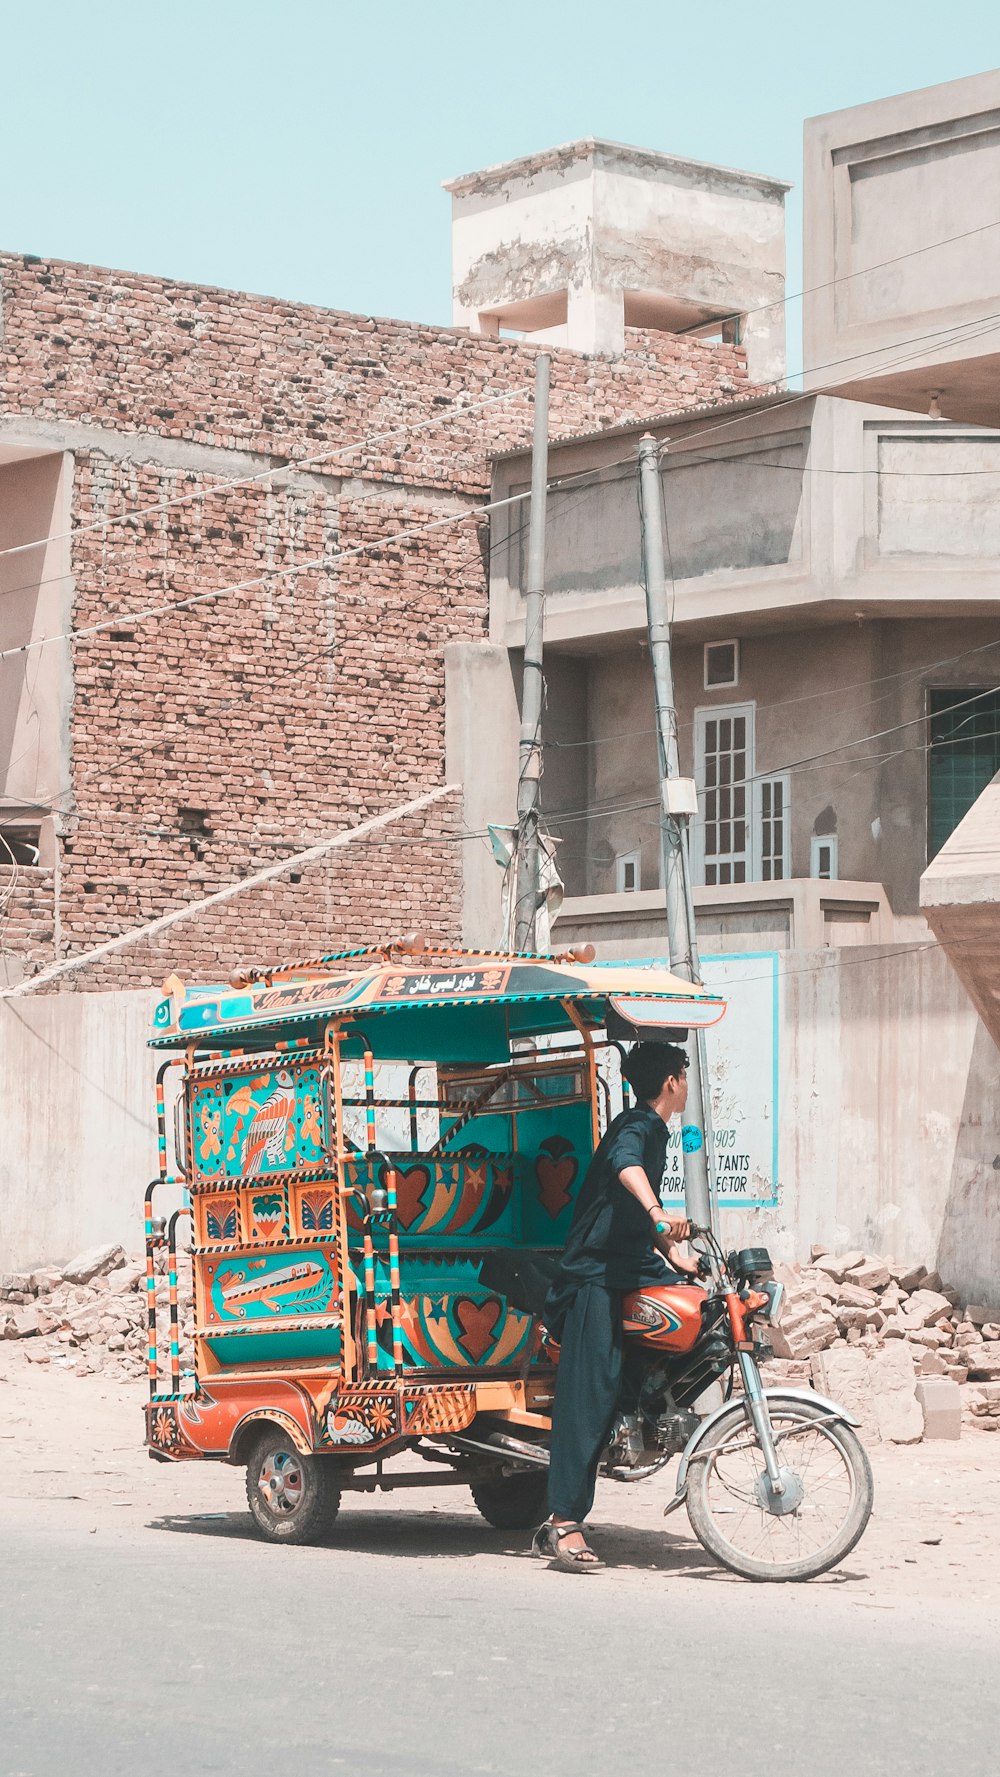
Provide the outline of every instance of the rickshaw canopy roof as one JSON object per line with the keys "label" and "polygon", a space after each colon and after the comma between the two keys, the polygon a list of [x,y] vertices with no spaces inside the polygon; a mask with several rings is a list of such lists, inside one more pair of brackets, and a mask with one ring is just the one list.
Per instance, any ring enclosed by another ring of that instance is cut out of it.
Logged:
{"label": "rickshaw canopy roof", "polygon": [[326,1027],[335,1020],[345,1054],[359,1054],[368,1047],[378,1059],[481,1063],[506,1060],[512,1041],[604,1028],[610,1009],[644,1036],[669,1036],[714,1023],[725,1014],[725,1001],[716,993],[675,976],[666,967],[577,961],[571,956],[542,957],[452,950],[409,954],[389,946],[376,951],[341,952],[306,962],[248,971],[229,985],[187,986],[174,976],[164,984],[167,996],[155,1009],[152,1048],[272,1048],[277,1041],[296,1036],[320,1040]]}

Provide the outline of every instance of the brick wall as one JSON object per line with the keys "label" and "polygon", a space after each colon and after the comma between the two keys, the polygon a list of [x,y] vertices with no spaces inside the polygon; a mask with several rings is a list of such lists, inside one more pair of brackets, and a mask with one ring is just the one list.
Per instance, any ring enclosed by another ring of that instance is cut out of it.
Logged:
{"label": "brick wall", "polygon": [[53,954],[54,930],[54,872],[50,869],[20,866],[13,873],[5,858],[0,860],[0,987],[15,984],[51,958]]}
{"label": "brick wall", "polygon": [[[475,516],[399,543],[393,533],[465,511],[489,490],[489,453],[530,440],[532,346],[89,268],[0,256],[0,407],[4,436],[73,450],[74,627],[118,619],[115,627],[75,642],[65,775],[60,911],[64,954],[84,949],[444,781],[444,644],[486,634],[488,528]],[[452,938],[459,931],[461,810],[440,806],[416,825],[228,903],[224,914],[182,922],[152,949],[131,948],[66,980],[85,988],[156,983],[166,970],[218,976],[240,958],[308,952],[415,924]],[[692,339],[629,331],[626,354],[615,360],[553,354],[552,432],[560,436],[749,392],[742,352]],[[262,577],[264,583],[142,622],[129,614]],[[224,481],[293,462],[290,480],[224,489]],[[431,420],[433,425],[334,459],[343,445]],[[88,527],[181,497],[186,502],[103,530]],[[462,407],[510,389],[513,399],[475,414]],[[318,568],[302,564],[363,545],[376,546]],[[49,960],[37,930],[28,961]]]}

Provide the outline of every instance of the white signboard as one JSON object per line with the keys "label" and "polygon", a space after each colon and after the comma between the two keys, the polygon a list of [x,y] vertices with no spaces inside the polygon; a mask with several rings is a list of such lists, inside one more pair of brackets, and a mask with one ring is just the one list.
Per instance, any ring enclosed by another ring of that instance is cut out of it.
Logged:
{"label": "white signboard", "polygon": [[[778,953],[760,952],[701,957],[704,983],[723,994],[729,1003],[724,1019],[705,1033],[711,1094],[713,1135],[719,1205],[727,1207],[770,1207],[777,1203],[779,1077],[778,1072]],[[669,1202],[683,1200],[683,1131],[671,1126],[663,1196]]]}

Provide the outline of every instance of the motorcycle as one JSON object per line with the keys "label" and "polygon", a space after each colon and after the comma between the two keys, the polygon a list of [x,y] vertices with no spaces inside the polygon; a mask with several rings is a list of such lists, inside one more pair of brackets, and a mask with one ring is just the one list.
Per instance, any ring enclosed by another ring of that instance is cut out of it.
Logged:
{"label": "motorcycle", "polygon": [[[599,1471],[612,1482],[633,1483],[650,1479],[679,1457],[674,1491],[664,1515],[686,1506],[692,1529],[704,1548],[723,1566],[749,1580],[786,1581],[811,1579],[840,1563],[864,1534],[873,1506],[873,1474],[853,1418],[842,1407],[807,1388],[764,1387],[759,1365],[769,1354],[765,1329],[780,1320],[784,1289],[774,1278],[767,1249],[751,1247],[725,1255],[710,1230],[696,1229],[699,1282],[647,1285],[623,1297],[626,1388],[632,1395],[615,1428]],[[504,1453],[507,1459],[497,1477],[472,1488],[482,1514],[505,1529],[531,1522],[544,1498],[544,1478],[536,1474],[549,1463],[545,1435],[514,1438],[481,1415],[468,1437],[449,1440],[455,1454]],[[537,1274],[527,1289],[522,1273],[520,1301],[538,1313],[543,1276]],[[507,1279],[506,1287],[517,1294],[517,1280]]]}

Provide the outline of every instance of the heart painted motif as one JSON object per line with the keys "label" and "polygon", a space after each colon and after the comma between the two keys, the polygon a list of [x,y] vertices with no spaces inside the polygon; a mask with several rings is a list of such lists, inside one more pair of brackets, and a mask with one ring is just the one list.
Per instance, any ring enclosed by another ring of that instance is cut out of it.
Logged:
{"label": "heart painted motif", "polygon": [[455,1316],[462,1330],[457,1342],[475,1362],[479,1362],[495,1340],[502,1314],[502,1304],[498,1298],[492,1297],[480,1303],[468,1298],[460,1298],[455,1306]]}
{"label": "heart painted motif", "polygon": [[425,1166],[418,1166],[404,1170],[396,1169],[397,1216],[400,1227],[408,1232],[426,1208],[423,1199],[431,1182],[431,1174]]}
{"label": "heart painted motif", "polygon": [[547,1214],[554,1220],[559,1216],[570,1200],[570,1192],[578,1171],[578,1164],[570,1143],[564,1137],[552,1137],[543,1144],[535,1165],[541,1203]]}

